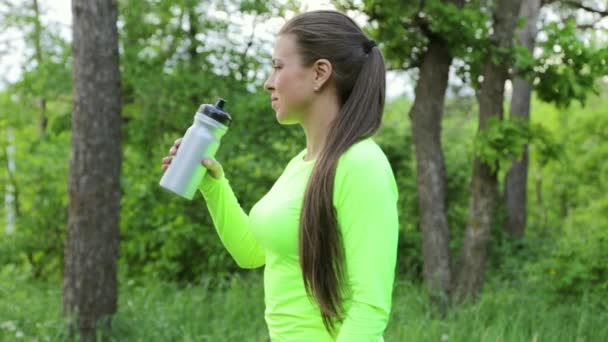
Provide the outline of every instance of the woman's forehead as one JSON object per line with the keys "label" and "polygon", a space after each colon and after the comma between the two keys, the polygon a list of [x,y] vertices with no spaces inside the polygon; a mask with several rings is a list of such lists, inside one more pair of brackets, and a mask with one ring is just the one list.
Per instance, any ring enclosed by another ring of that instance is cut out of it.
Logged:
{"label": "woman's forehead", "polygon": [[295,37],[292,35],[281,35],[277,37],[275,42],[273,54],[273,61],[277,60],[278,61],[291,59],[298,58],[297,50],[296,48]]}

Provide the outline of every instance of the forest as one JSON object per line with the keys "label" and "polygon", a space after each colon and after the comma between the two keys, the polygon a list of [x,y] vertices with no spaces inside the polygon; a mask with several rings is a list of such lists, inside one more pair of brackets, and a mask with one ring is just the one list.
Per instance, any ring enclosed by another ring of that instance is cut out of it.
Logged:
{"label": "forest", "polygon": [[399,188],[399,246],[391,317],[384,335],[385,341],[598,341],[608,340],[608,18],[608,2],[601,0],[337,0],[325,2],[298,0],[72,0],[68,24],[51,12],[62,1],[0,0],[0,66],[19,53],[18,64],[2,70],[0,85],[0,341],[261,341],[270,341],[264,319],[263,269],[240,269],[220,241],[200,192],[190,202],[160,187],[161,162],[176,139],[183,136],[199,106],[223,98],[233,121],[216,156],[246,213],[270,189],[291,158],[307,145],[300,125],[280,126],[263,85],[270,72],[272,47],[280,26],[297,13],[321,8],[338,10],[352,16],[383,53],[388,74],[387,97],[382,126],[374,138],[388,157]]}

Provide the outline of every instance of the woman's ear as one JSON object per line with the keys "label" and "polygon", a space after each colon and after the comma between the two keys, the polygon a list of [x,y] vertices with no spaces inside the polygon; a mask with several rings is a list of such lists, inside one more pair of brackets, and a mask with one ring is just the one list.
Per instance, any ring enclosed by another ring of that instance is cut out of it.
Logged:
{"label": "woman's ear", "polygon": [[333,72],[333,68],[330,62],[326,59],[320,59],[315,61],[313,65],[313,89],[315,92],[319,91],[323,88],[325,84],[327,84]]}

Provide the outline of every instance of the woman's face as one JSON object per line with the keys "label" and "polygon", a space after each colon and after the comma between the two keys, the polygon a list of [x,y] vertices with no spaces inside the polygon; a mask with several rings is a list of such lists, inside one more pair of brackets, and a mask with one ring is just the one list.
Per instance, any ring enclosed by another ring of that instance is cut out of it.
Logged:
{"label": "woman's face", "polygon": [[293,124],[302,122],[303,117],[310,106],[314,95],[313,86],[313,72],[312,67],[304,67],[296,48],[296,41],[295,36],[288,34],[279,36],[275,43],[272,60],[273,70],[270,76],[263,87],[271,93],[272,108],[275,110],[278,122],[282,124]]}

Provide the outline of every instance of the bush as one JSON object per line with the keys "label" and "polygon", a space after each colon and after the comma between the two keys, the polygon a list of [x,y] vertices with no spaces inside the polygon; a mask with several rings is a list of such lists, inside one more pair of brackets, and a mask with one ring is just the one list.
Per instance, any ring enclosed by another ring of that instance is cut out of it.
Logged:
{"label": "bush", "polygon": [[[595,98],[588,106],[585,112],[576,107],[562,113],[554,129],[565,145],[564,155],[560,161],[547,164],[542,167],[536,166],[531,170],[531,174],[547,175],[535,180],[536,202],[531,211],[533,225],[529,231],[533,236],[545,237],[546,244],[544,257],[529,266],[529,271],[533,274],[532,279],[540,286],[559,298],[576,298],[587,292],[595,292],[608,296],[608,194],[608,151],[608,129],[608,113],[603,100]],[[551,114],[546,118],[551,121]]]}

